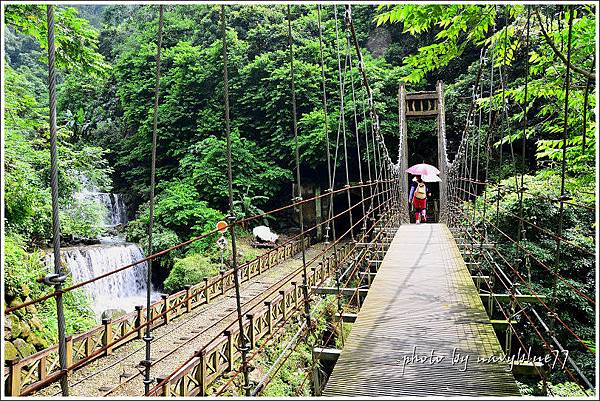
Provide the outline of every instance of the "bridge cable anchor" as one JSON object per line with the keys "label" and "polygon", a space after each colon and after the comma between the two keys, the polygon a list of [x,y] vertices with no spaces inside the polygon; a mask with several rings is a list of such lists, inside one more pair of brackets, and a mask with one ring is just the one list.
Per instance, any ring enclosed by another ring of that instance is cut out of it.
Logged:
{"label": "bridge cable anchor", "polygon": [[37,281],[46,285],[53,286],[58,286],[63,284],[66,282],[67,276],[65,275],[60,274],[56,273],[50,273],[43,277],[38,279]]}

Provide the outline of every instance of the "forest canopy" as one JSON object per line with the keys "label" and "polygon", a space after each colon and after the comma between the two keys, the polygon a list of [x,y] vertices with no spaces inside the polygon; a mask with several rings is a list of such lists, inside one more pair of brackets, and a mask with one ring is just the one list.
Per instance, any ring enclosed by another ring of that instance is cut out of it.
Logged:
{"label": "forest canopy", "polygon": [[[451,163],[456,156],[470,115],[476,116],[471,150],[483,143],[479,162],[486,185],[477,194],[496,204],[494,222],[498,229],[518,236],[523,251],[497,233],[488,235],[513,260],[521,261],[536,292],[555,299],[570,326],[595,350],[595,308],[573,295],[572,287],[586,294],[595,294],[595,206],[597,106],[596,5],[528,5],[514,4],[436,4],[354,5],[352,15],[383,138],[392,160],[398,159],[399,123],[398,89],[404,83],[407,92],[432,91],[441,80],[445,86],[447,152]],[[156,70],[158,12],[153,4],[55,6],[58,82],[57,103],[60,222],[63,238],[96,239],[105,234],[106,208],[77,195],[89,189],[123,195],[129,222],[122,234],[148,251],[149,201]],[[153,251],[166,249],[212,230],[216,221],[224,219],[229,210],[224,113],[223,40],[220,29],[219,5],[166,4],[164,11],[157,118],[156,183]],[[232,5],[227,7],[228,92],[230,101],[234,206],[239,219],[289,204],[293,196],[295,173],[287,14],[283,5]],[[51,241],[50,155],[48,115],[46,6],[12,4],[4,7],[4,188],[5,272],[13,303],[24,285],[38,296],[43,291],[25,271],[44,272],[41,252]],[[363,146],[359,155],[354,140],[355,130],[372,130],[365,90],[356,64],[351,68],[341,67],[358,56],[345,29],[343,7],[323,6],[319,14],[314,4],[291,5],[300,169],[305,187],[328,189],[327,139],[340,133],[341,121],[348,141],[347,160],[337,159],[336,183],[361,181],[358,170],[345,171],[342,164],[365,165],[371,156]],[[214,243],[204,240],[163,260],[167,289],[175,291],[216,272]],[[434,121],[414,120],[408,124],[409,166],[426,158],[438,160]],[[569,279],[557,285],[544,267],[556,261],[556,241],[530,226],[515,225],[515,216],[523,216],[555,233],[560,215],[560,232],[568,241],[555,270]],[[557,333],[573,351],[572,356],[589,377],[594,377],[594,357],[560,328]],[[73,333],[92,325],[85,302],[72,296],[67,302]],[[580,207],[563,209],[556,200],[567,194]],[[286,221],[260,220],[287,229],[297,222],[286,214]],[[485,207],[480,198],[466,205],[476,211]],[[51,308],[41,312],[48,323],[53,319]],[[45,332],[44,344],[55,339],[51,331]],[[322,21],[323,66],[321,52],[319,17]],[[323,104],[323,91],[329,106],[327,120]],[[554,382],[569,381],[558,373]],[[565,74],[569,73],[570,85],[565,88]],[[474,224],[483,227],[485,215]]]}

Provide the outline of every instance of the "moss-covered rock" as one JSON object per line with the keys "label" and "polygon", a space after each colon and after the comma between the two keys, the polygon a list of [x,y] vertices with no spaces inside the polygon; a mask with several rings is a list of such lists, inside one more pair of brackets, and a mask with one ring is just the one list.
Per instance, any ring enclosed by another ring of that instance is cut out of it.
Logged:
{"label": "moss-covered rock", "polygon": [[29,319],[29,323],[31,327],[34,331],[42,331],[44,328],[43,324],[40,319],[36,316],[34,316]]}
{"label": "moss-covered rock", "polygon": [[16,359],[18,356],[18,352],[15,346],[9,341],[5,341],[4,344],[4,360],[6,361]]}
{"label": "moss-covered rock", "polygon": [[110,319],[114,320],[126,314],[126,311],[122,309],[107,309],[102,313],[101,318],[104,319]]}
{"label": "moss-covered rock", "polygon": [[11,314],[9,315],[8,315],[5,321],[5,330],[6,332],[6,327],[8,327],[10,331],[10,337],[6,337],[6,339],[11,339],[18,338],[21,333],[20,324],[19,318],[12,314]]}
{"label": "moss-covered rock", "polygon": [[31,292],[29,285],[23,284],[21,286],[21,294],[26,297],[30,297],[29,296]]}
{"label": "moss-covered rock", "polygon": [[14,307],[19,305],[23,303],[22,299],[18,296],[13,299],[12,300],[9,305],[10,307]]}
{"label": "moss-covered rock", "polygon": [[49,345],[48,341],[42,338],[33,332],[27,339],[27,342],[34,346],[36,350],[40,351],[48,347]]}
{"label": "moss-covered rock", "polygon": [[22,358],[24,358],[31,355],[35,353],[36,351],[35,347],[31,344],[20,338],[17,338],[13,343],[13,344],[17,351],[19,356]]}
{"label": "moss-covered rock", "polygon": [[24,338],[25,339],[29,337],[32,333],[32,331],[30,325],[25,321],[21,321],[20,324],[21,332],[20,337]]}

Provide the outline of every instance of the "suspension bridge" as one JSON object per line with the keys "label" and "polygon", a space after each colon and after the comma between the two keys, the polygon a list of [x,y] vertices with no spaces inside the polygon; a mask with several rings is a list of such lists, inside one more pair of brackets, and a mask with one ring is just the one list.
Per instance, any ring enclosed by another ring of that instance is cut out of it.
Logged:
{"label": "suspension bridge", "polygon": [[[292,25],[288,6],[288,43],[296,171],[294,200],[283,207],[240,220],[228,218],[233,251],[230,269],[151,304],[149,294],[147,304],[116,320],[107,319],[88,332],[65,336],[61,296],[145,261],[155,261],[196,241],[221,235],[216,229],[171,248],[152,253],[143,260],[85,282],[64,286],[58,254],[55,258],[56,275],[46,281],[54,290],[43,297],[4,309],[6,315],[54,298],[58,304],[59,343],[26,358],[7,361],[4,371],[5,395],[148,396],[261,395],[300,344],[311,344],[313,359],[295,395],[309,393],[327,396],[463,396],[518,396],[515,375],[536,375],[546,383],[552,369],[558,369],[583,389],[595,387],[556,335],[559,330],[569,333],[585,352],[595,354],[561,316],[554,297],[541,296],[522,271],[526,259],[568,287],[571,283],[557,269],[561,246],[573,245],[559,232],[549,232],[558,245],[556,265],[541,261],[523,246],[521,233],[516,238],[495,225],[493,217],[498,204],[485,197],[485,189],[494,185],[481,160],[489,160],[492,126],[483,143],[477,129],[476,102],[485,92],[480,82],[483,68],[497,69],[482,54],[473,97],[457,149],[449,149],[446,137],[444,83],[438,82],[434,91],[409,93],[402,83],[398,89],[399,142],[397,162],[392,161],[380,129],[380,122],[352,19],[352,8],[346,5],[342,18],[334,5],[340,98],[340,123],[336,139],[328,133],[327,112],[331,102],[326,96],[320,11],[318,5],[321,66],[329,186],[324,193],[303,199],[298,150]],[[437,224],[409,225],[408,182],[403,172],[408,166],[407,120],[413,118],[435,118],[440,178]],[[275,216],[290,212],[298,213],[299,233],[249,262],[237,263],[236,228],[268,215]],[[359,165],[349,166],[344,100],[347,91],[363,95],[363,126],[358,125],[356,103],[351,111]],[[227,62],[226,15],[222,5],[225,132],[227,137],[230,206],[233,210]],[[316,333],[319,310],[329,303],[335,307],[335,326],[352,325],[348,338],[341,329]],[[154,168],[163,14],[160,5],[154,117],[153,162]],[[554,356],[557,363],[513,359],[533,344]],[[510,259],[491,238],[493,232],[518,248],[521,260]],[[282,350],[271,366],[255,369],[263,352],[274,345],[281,345]],[[53,8],[48,5],[49,69],[53,78]],[[325,209],[324,217],[306,226],[303,212],[312,208]],[[571,286],[574,295],[595,308],[595,296]],[[571,203],[563,184],[558,201],[561,211]],[[528,220],[517,215],[519,234]],[[358,172],[359,182],[351,182],[349,171]],[[521,203],[525,190],[522,179],[518,189]],[[358,68],[360,82],[354,82],[353,68]],[[343,166],[346,180],[336,181]],[[344,63],[340,44],[346,42]],[[568,107],[569,67],[566,86]],[[154,191],[153,167],[151,205]],[[334,366],[326,373],[324,365]]]}

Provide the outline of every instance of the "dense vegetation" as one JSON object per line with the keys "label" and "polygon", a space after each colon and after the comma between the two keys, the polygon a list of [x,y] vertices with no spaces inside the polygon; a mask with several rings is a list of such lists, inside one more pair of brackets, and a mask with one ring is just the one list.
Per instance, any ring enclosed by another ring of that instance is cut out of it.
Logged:
{"label": "dense vegetation", "polygon": [[[490,128],[485,117],[479,132],[483,144],[488,131],[493,132],[486,178],[506,184],[495,225],[515,236],[514,214],[518,214],[518,198],[511,184],[525,171],[528,192],[523,201],[526,215],[541,226],[556,232],[557,206],[548,207],[539,197],[557,198],[560,180],[566,43],[568,34],[566,7],[540,5],[531,13],[530,52],[525,54],[526,11],[522,5],[400,5],[389,7],[354,6],[353,16],[386,141],[394,161],[398,135],[397,100],[398,82],[405,82],[409,91],[432,89],[439,78],[446,82],[447,129],[451,155],[460,140],[483,47],[497,69],[494,83],[488,66],[482,74],[483,97],[477,104],[486,115],[490,111],[501,123]],[[104,207],[74,196],[86,182],[105,191],[125,194],[130,220],[126,237],[147,249],[148,206],[157,24],[156,7],[144,5],[57,7],[60,220],[64,237],[94,238],[103,233]],[[227,210],[221,45],[218,7],[199,5],[167,5],[165,11],[158,131],[154,250],[161,250],[211,230]],[[4,128],[5,282],[7,304],[41,295],[45,289],[34,281],[45,271],[41,252],[51,237],[45,9],[42,5],[10,5],[5,8],[5,115]],[[240,217],[287,203],[291,196],[293,153],[286,14],[282,6],[228,6],[229,92],[232,112],[234,197]],[[573,45],[567,144],[567,191],[579,202],[593,209],[566,207],[563,235],[577,245],[594,252],[596,90],[594,64],[596,30],[593,6],[577,6],[572,31]],[[306,183],[326,187],[325,131],[322,107],[317,10],[315,6],[292,6],[301,168]],[[164,289],[173,292],[218,270],[215,246],[207,238],[160,261],[163,269],[171,272]],[[322,10],[327,95],[330,102],[329,132],[336,132],[339,113],[338,58],[333,7]],[[558,284],[559,312],[584,340],[594,343],[595,309]],[[585,294],[594,294],[595,259],[567,247],[558,270]],[[409,123],[410,163],[435,153],[432,122]],[[38,318],[31,332],[43,340],[34,342],[39,349],[55,338],[54,307],[49,301],[39,310],[23,312],[21,319]],[[527,226],[524,246],[543,263],[553,264],[556,241]],[[72,293],[65,301],[72,333],[94,323],[83,293]],[[589,377],[593,377],[594,359],[565,333],[559,333]],[[530,278],[542,295],[551,292],[551,278],[540,265],[530,260]],[[528,82],[528,131],[524,133],[525,59],[530,63]],[[351,93],[346,92],[346,121],[353,126]],[[343,24],[339,14],[341,58],[347,53]],[[504,251],[516,255],[518,250],[499,236]],[[360,124],[364,101],[360,89],[356,99]],[[357,71],[345,73],[359,88]],[[491,186],[486,199],[496,201],[497,191]],[[508,119],[503,118],[502,104],[506,104]],[[524,134],[525,160],[520,158]],[[516,164],[505,161],[513,152]],[[348,149],[354,163],[356,150]],[[487,90],[495,84],[493,97]],[[502,66],[503,82],[497,75]]]}

